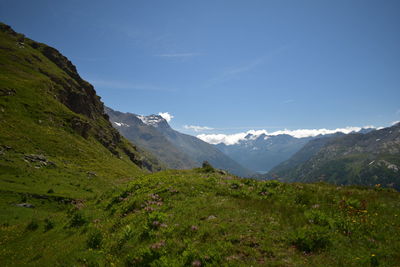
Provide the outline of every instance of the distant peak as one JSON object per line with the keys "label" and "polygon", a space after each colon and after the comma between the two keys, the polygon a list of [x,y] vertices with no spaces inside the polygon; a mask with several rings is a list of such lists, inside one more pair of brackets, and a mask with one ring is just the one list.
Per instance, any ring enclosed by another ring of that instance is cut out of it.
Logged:
{"label": "distant peak", "polygon": [[141,115],[137,115],[137,119],[138,117],[144,124],[149,125],[155,127],[170,128],[169,124],[168,123],[162,116],[154,114],[146,116]]}

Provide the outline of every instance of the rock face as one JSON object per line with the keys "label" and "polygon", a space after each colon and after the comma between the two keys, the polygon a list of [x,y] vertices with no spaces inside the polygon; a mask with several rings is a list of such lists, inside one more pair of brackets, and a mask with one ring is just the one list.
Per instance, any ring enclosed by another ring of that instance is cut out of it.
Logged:
{"label": "rock face", "polygon": [[[144,153],[128,142],[112,126],[108,117],[104,112],[104,106],[92,85],[80,77],[75,66],[56,49],[42,43],[36,42],[14,31],[7,25],[0,23],[0,32],[3,38],[0,52],[4,54],[3,60],[9,65],[2,65],[10,69],[14,67],[19,68],[22,72],[13,75],[25,75],[25,79],[35,81],[40,89],[34,88],[27,90],[23,88],[10,88],[4,87],[0,88],[0,97],[6,98],[18,98],[18,104],[22,104],[24,110],[28,111],[25,117],[43,115],[39,108],[53,107],[57,109],[61,103],[70,111],[62,115],[56,114],[49,108],[44,115],[48,117],[46,124],[50,121],[52,126],[57,126],[72,131],[86,139],[94,138],[117,157],[127,156],[132,162],[141,167],[151,170],[160,170],[159,164],[155,158]],[[36,160],[42,164],[47,164],[47,162],[38,158],[34,159],[27,157],[28,161]],[[5,106],[0,105],[1,110],[4,114]],[[43,119],[38,118],[39,123],[43,123]]]}
{"label": "rock face", "polygon": [[30,155],[25,155],[24,158],[27,161],[33,163],[38,167],[55,166],[55,163],[47,160],[47,159],[44,155],[28,154]]}
{"label": "rock face", "polygon": [[349,184],[372,185],[379,184],[389,187],[393,187],[400,190],[400,145],[400,123],[393,126],[363,134],[357,133],[336,137],[329,138],[323,142],[314,139],[288,161],[271,170],[270,175],[278,177],[284,181],[299,181],[303,182],[324,181],[340,184]]}

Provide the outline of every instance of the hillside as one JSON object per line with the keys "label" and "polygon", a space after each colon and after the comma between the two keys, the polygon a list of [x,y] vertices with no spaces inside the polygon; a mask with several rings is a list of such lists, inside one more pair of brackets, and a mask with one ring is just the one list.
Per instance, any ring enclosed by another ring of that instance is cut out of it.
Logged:
{"label": "hillside", "polygon": [[253,172],[245,168],[220,151],[215,147],[195,137],[181,133],[171,128],[167,121],[159,115],[154,115],[144,116],[120,112],[107,108],[106,110],[115,128],[119,130],[121,134],[131,141],[141,146],[148,151],[152,152],[156,156],[162,161],[166,163],[169,168],[182,169],[197,167],[201,166],[204,161],[207,161],[217,168],[226,170],[238,176],[247,177],[251,176]]}
{"label": "hillside", "polygon": [[353,134],[322,140],[321,139],[312,141],[308,144],[288,161],[283,163],[271,170],[270,175],[277,175],[282,181],[299,181],[303,182],[324,181],[337,184],[356,184],[373,186],[377,184],[398,189],[400,189],[400,124],[363,134]]}
{"label": "hillside", "polygon": [[[0,186],[3,190],[44,194],[51,189],[58,195],[68,196],[81,194],[83,190],[99,191],[100,187],[110,185],[122,177],[142,173],[144,169],[151,170],[160,170],[159,165],[155,159],[139,151],[118,133],[112,126],[103,110],[103,105],[92,86],[81,78],[72,63],[55,49],[48,46],[31,40],[15,32],[5,24],[0,24],[0,123]],[[96,179],[87,179],[94,175]]]}
{"label": "hillside", "polygon": [[280,177],[289,177],[293,176],[290,173],[292,172],[302,164],[308,160],[317,153],[319,152],[324,145],[332,140],[330,139],[345,135],[342,133],[337,133],[328,137],[321,137],[313,139],[308,142],[297,152],[293,156],[277,165],[271,169],[268,175],[277,175]]}
{"label": "hillside", "polygon": [[191,170],[169,170],[152,173],[148,170],[158,170],[163,166],[119,135],[103,112],[103,106],[93,87],[81,79],[72,64],[56,50],[15,33],[6,25],[0,23],[0,194],[0,266],[249,266],[396,266],[400,260],[400,215],[400,194],[392,189],[361,187],[338,187],[322,183],[308,184],[287,184],[274,181],[261,181],[239,178],[208,166]]}
{"label": "hillside", "polygon": [[196,164],[186,155],[171,143],[158,131],[153,126],[146,124],[134,114],[118,112],[106,107],[104,111],[108,114],[113,125],[122,135],[135,144],[146,149],[165,163],[168,168],[175,169],[187,169],[196,167]]}

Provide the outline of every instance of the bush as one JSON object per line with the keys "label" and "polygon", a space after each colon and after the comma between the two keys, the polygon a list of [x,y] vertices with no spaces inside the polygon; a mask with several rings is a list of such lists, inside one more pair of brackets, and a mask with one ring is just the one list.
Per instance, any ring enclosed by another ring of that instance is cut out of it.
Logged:
{"label": "bush", "polygon": [[90,248],[95,249],[99,249],[101,246],[103,237],[101,232],[97,230],[91,232],[88,237],[87,242],[87,247]]}
{"label": "bush", "polygon": [[45,231],[48,231],[54,228],[54,223],[51,219],[47,218],[45,220],[45,225],[44,227]]}
{"label": "bush", "polygon": [[311,252],[316,252],[324,249],[329,246],[331,242],[329,234],[326,228],[320,227],[307,227],[299,230],[295,235],[292,240],[292,244],[295,245],[298,250],[303,251],[308,253]]}
{"label": "bush", "polygon": [[26,230],[34,231],[38,229],[39,225],[37,221],[33,219],[33,221],[32,219],[26,227]]}
{"label": "bush", "polygon": [[329,217],[324,213],[318,210],[313,210],[306,212],[305,215],[309,222],[320,226],[329,226],[331,221]]}
{"label": "bush", "polygon": [[204,172],[214,172],[215,170],[212,166],[208,161],[204,161],[202,164],[202,168]]}
{"label": "bush", "polygon": [[77,212],[78,213],[74,213],[69,223],[69,226],[72,227],[79,227],[85,224],[86,222],[86,220],[81,213]]}
{"label": "bush", "polygon": [[295,198],[295,202],[296,204],[305,205],[309,205],[311,202],[311,196],[308,194],[304,192],[297,194]]}

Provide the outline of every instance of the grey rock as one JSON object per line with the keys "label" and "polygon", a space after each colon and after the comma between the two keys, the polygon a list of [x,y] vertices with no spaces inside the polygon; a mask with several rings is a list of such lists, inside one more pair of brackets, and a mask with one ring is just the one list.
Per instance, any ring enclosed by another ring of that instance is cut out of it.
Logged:
{"label": "grey rock", "polygon": [[20,203],[15,205],[19,207],[30,208],[34,208],[36,207],[32,204],[28,203]]}

